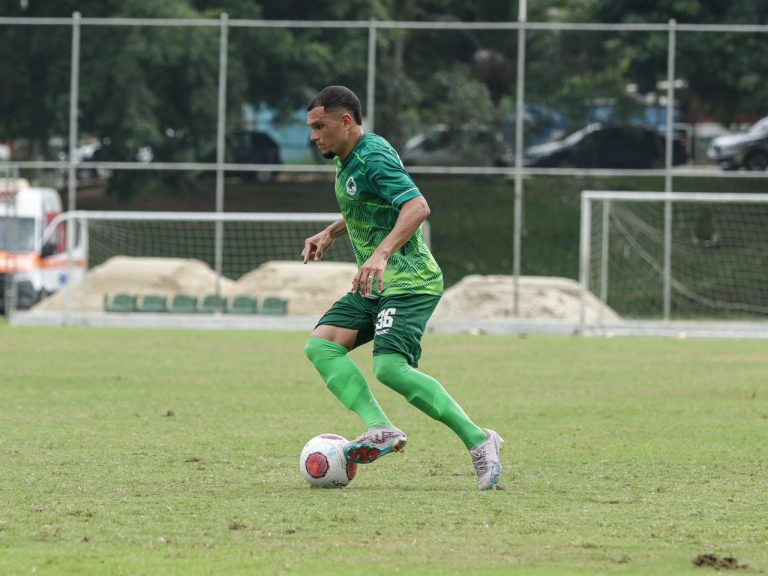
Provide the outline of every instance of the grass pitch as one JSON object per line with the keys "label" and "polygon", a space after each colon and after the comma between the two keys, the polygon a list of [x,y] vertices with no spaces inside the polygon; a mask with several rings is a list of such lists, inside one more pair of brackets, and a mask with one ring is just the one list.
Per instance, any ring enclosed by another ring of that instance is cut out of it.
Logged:
{"label": "grass pitch", "polygon": [[[506,440],[501,490],[477,492],[470,458],[457,438],[378,383],[372,386],[391,418],[409,434],[409,450],[360,469],[356,480],[344,490],[310,490],[298,473],[298,454],[308,438],[326,431],[353,437],[361,430],[357,419],[329,394],[302,354],[305,333],[13,328],[0,325],[0,574],[534,574],[703,574],[715,571],[692,560],[753,572],[768,572],[768,359],[765,342],[741,341],[427,336],[421,369],[440,379],[478,424],[496,428]],[[370,347],[352,354],[370,376]]]}

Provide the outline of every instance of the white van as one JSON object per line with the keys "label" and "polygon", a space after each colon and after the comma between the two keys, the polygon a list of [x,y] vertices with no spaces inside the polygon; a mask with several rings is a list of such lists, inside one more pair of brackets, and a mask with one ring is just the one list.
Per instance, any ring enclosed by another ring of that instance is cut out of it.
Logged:
{"label": "white van", "polygon": [[11,277],[15,288],[15,309],[28,309],[49,295],[59,290],[69,282],[79,281],[84,275],[87,267],[86,254],[86,239],[83,233],[76,234],[75,245],[71,251],[71,257],[66,245],[66,226],[59,226],[45,243],[43,236],[47,225],[63,211],[59,193],[54,188],[32,187],[25,179],[0,178],[0,311],[5,312]]}

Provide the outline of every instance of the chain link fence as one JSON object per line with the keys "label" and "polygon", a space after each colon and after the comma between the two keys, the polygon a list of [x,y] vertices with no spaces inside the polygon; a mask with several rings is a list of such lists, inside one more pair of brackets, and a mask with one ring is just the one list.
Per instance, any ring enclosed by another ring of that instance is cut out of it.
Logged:
{"label": "chain link fence", "polygon": [[[495,240],[504,243],[505,255],[494,270],[508,273],[517,281],[522,274],[538,273],[578,277],[578,201],[564,196],[603,183],[611,190],[632,181],[642,188],[671,192],[701,185],[702,179],[731,179],[726,187],[762,188],[765,171],[723,171],[705,157],[712,138],[730,129],[695,109],[685,91],[692,79],[686,66],[706,44],[729,33],[750,43],[764,39],[768,26],[748,25],[636,24],[528,22],[523,9],[518,22],[442,22],[265,20],[193,19],[88,18],[76,13],[70,18],[0,18],[0,34],[21,30],[41,42],[65,35],[69,37],[69,67],[37,87],[49,99],[67,100],[68,112],[42,149],[2,161],[9,174],[62,175],[66,209],[76,211],[83,180],[130,178],[132,174],[207,174],[212,190],[211,212],[227,210],[238,186],[227,175],[289,189],[310,178],[330,180],[333,167],[313,156],[299,105],[292,116],[261,102],[232,105],[233,93],[242,91],[232,70],[232,50],[276,42],[284,53],[309,44],[303,76],[312,75],[312,56],[346,49],[341,55],[350,62],[338,76],[312,78],[318,90],[327,84],[344,83],[355,89],[363,102],[366,129],[382,134],[395,144],[408,168],[436,197],[457,187],[495,195],[503,231]],[[93,102],[91,83],[82,79],[104,77],[105,99],[131,87],[131,73],[117,76],[99,67],[94,51],[157,51],[171,33],[188,39],[187,85],[164,85],[165,63],[160,59],[147,67],[159,90],[147,96],[172,119],[175,102],[199,96],[198,117],[184,132],[169,121],[163,132],[168,148],[144,146],[141,141],[119,142],[121,134],[95,136],[84,126],[96,126],[102,109],[82,107],[81,101]],[[657,46],[666,57],[645,62],[659,81],[651,87],[625,82],[622,93],[615,93],[616,78],[606,78],[605,86],[580,84],[578,78],[617,68],[611,48],[639,37]],[[570,213],[570,235],[562,241],[564,264],[541,271],[536,244],[553,235],[544,220]],[[558,79],[545,71],[554,64],[551,47],[573,47],[575,73]],[[468,241],[466,230],[433,228],[436,247]],[[433,73],[425,76],[424,48],[458,56],[452,65],[437,59]],[[251,142],[253,133],[266,133],[279,150],[277,155],[264,154],[265,144]],[[35,114],[41,98],[20,96],[19,114]],[[466,256],[449,275],[485,271]],[[236,138],[246,139],[245,149],[262,148],[260,157],[232,151]],[[289,73],[279,64],[254,60],[255,64],[282,78]],[[99,159],[99,150],[110,146],[126,151],[123,158]],[[600,125],[620,125],[627,134],[603,135]],[[569,149],[589,140],[594,148],[580,157]],[[590,163],[597,154],[604,158],[616,152],[613,166]],[[644,150],[642,158],[617,154],[628,149]],[[537,212],[535,206],[548,196],[559,198]],[[215,76],[195,75],[195,69],[216,70]],[[513,314],[518,314],[517,289]]]}

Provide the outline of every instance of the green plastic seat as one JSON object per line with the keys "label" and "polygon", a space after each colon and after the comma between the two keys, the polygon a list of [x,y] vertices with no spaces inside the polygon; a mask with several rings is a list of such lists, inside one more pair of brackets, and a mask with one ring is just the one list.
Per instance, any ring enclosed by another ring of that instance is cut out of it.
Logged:
{"label": "green plastic seat", "polygon": [[193,314],[198,312],[197,307],[197,298],[193,296],[182,294],[176,294],[171,303],[170,312],[175,313]]}
{"label": "green plastic seat", "polygon": [[233,299],[229,312],[233,314],[254,314],[258,313],[258,300],[255,298],[247,296],[238,296]]}
{"label": "green plastic seat", "polygon": [[278,297],[268,297],[263,300],[261,311],[262,314],[271,315],[286,315],[288,311],[288,301]]}
{"label": "green plastic seat", "polygon": [[137,296],[124,293],[118,293],[110,300],[106,293],[104,297],[105,310],[108,312],[122,312],[124,313],[137,311]]}
{"label": "green plastic seat", "polygon": [[144,296],[138,309],[140,312],[153,313],[164,313],[168,311],[167,302],[167,297],[159,295],[147,295]]}
{"label": "green plastic seat", "polygon": [[204,313],[227,312],[227,299],[221,296],[211,295],[207,295],[203,300],[201,307],[201,312]]}

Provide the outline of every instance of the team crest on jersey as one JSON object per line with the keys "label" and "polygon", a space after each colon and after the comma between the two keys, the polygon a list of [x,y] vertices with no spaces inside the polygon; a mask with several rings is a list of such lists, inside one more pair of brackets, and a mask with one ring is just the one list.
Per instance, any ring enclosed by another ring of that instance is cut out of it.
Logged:
{"label": "team crest on jersey", "polygon": [[353,177],[351,175],[347,180],[345,185],[346,187],[346,192],[349,196],[353,196],[356,194],[357,190],[357,186],[355,181]]}

